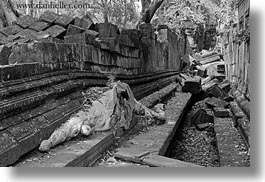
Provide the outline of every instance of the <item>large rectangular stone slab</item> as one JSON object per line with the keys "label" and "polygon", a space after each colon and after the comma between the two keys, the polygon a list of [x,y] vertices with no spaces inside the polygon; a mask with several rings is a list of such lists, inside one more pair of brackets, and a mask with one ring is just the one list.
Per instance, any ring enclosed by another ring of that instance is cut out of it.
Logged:
{"label": "large rectangular stone slab", "polygon": [[31,25],[30,27],[29,25],[29,29],[31,29],[39,32],[40,31],[41,31],[49,27],[51,25],[49,23],[42,21],[36,21],[35,23],[34,21]]}
{"label": "large rectangular stone slab", "polygon": [[48,34],[52,37],[62,38],[64,35],[66,31],[66,29],[58,25],[55,25],[51,27],[44,31],[44,32]]}
{"label": "large rectangular stone slab", "polygon": [[69,24],[73,24],[74,22],[74,18],[69,16],[63,15],[60,16],[56,19],[54,23],[65,28],[67,28]]}
{"label": "large rectangular stone slab", "polygon": [[40,17],[39,19],[49,23],[51,23],[55,22],[58,17],[59,19],[59,15],[51,11],[45,11]]}
{"label": "large rectangular stone slab", "polygon": [[212,97],[213,98],[209,98],[205,99],[205,103],[210,107],[218,107],[227,108],[229,104],[229,103],[218,98]]}
{"label": "large rectangular stone slab", "polygon": [[16,20],[16,24],[25,29],[29,27],[30,25],[36,21],[37,21],[37,18],[35,18],[30,15],[24,15],[20,17]]}
{"label": "large rectangular stone slab", "polygon": [[72,35],[79,34],[85,31],[86,30],[82,28],[77,26],[73,25],[70,24],[67,29],[66,36]]}
{"label": "large rectangular stone slab", "polygon": [[[85,16],[83,16],[80,20],[79,25],[76,25],[82,28],[87,29],[87,30],[93,28],[94,24],[91,18],[87,15]],[[77,21],[76,23],[78,23]]]}
{"label": "large rectangular stone slab", "polygon": [[0,29],[0,32],[6,35],[7,36],[16,34],[22,30],[24,30],[22,28],[17,25],[12,25],[14,26],[10,26]]}
{"label": "large rectangular stone slab", "polygon": [[148,165],[155,167],[203,167],[198,165],[191,163],[189,163],[178,160],[173,159],[162,156],[156,155],[149,155],[143,159],[143,162]]}
{"label": "large rectangular stone slab", "polygon": [[29,38],[34,37],[34,36],[36,32],[35,30],[29,29],[25,29],[23,30],[16,34],[16,35],[20,35],[18,36]]}
{"label": "large rectangular stone slab", "polygon": [[220,107],[216,107],[213,109],[215,117],[221,117],[222,118],[229,117],[229,115],[230,115],[228,110],[224,108]]}
{"label": "large rectangular stone slab", "polygon": [[184,85],[182,88],[182,91],[185,92],[189,92],[193,94],[197,94],[202,90],[201,85],[201,79],[199,78],[191,78],[193,79],[189,79],[185,80]]}

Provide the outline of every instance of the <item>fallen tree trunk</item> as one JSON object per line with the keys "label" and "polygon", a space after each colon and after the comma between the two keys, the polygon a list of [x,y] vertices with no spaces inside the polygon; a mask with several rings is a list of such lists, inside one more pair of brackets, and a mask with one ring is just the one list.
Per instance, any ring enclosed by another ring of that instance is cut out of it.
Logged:
{"label": "fallen tree trunk", "polygon": [[53,133],[48,140],[43,140],[39,148],[40,151],[49,151],[51,147],[53,147],[65,141],[77,136],[80,133],[87,136],[91,134],[95,131],[107,131],[113,129],[114,135],[116,130],[120,128],[129,129],[130,123],[132,120],[134,113],[146,116],[150,120],[154,119],[159,120],[165,120],[165,114],[161,108],[156,108],[156,112],[146,107],[135,99],[133,93],[128,85],[124,83],[118,81],[111,84],[109,89],[103,92],[102,91],[97,93],[93,92],[90,96],[94,96],[95,97],[93,101],[89,100],[88,103],[84,104],[84,109],[80,111],[72,117],[64,124]]}

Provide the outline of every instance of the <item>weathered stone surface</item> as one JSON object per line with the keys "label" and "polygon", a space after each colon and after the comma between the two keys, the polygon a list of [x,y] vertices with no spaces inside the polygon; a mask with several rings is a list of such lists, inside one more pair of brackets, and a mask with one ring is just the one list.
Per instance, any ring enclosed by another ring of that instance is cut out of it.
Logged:
{"label": "weathered stone surface", "polygon": [[48,34],[52,37],[62,38],[64,35],[66,31],[66,29],[58,25],[55,25],[51,27],[44,31],[44,32]]}
{"label": "weathered stone surface", "polygon": [[217,66],[217,72],[220,73],[225,74],[226,70],[225,69],[225,65],[224,64],[220,64],[218,65]]}
{"label": "weathered stone surface", "polygon": [[214,56],[204,58],[199,62],[203,65],[214,62],[220,61],[220,56],[218,55],[212,55]]}
{"label": "weathered stone surface", "polygon": [[208,114],[207,113],[204,109],[198,109],[194,111],[193,111],[188,118],[189,118],[189,121],[191,125],[193,125],[205,123],[214,123],[214,117]]}
{"label": "weathered stone surface", "polygon": [[55,13],[51,11],[46,11],[40,16],[40,20],[42,20],[46,22],[51,23],[55,22],[56,19],[59,18],[59,17],[60,16]]}
{"label": "weathered stone surface", "polygon": [[37,18],[35,18],[30,15],[25,15],[20,17],[16,20],[16,24],[25,29],[29,27],[30,25],[36,21],[37,21]]}
{"label": "weathered stone surface", "polygon": [[0,36],[0,45],[4,45],[8,43],[10,41],[6,38],[8,37],[3,37],[1,38]]}
{"label": "weathered stone surface", "polygon": [[213,97],[211,98],[209,98],[205,99],[205,102],[208,106],[213,107],[220,107],[224,108],[228,107],[229,103],[220,99]]}
{"label": "weathered stone surface", "polygon": [[182,87],[182,91],[185,92],[189,92],[193,94],[197,94],[201,92],[202,88],[201,87],[201,79],[197,78],[193,79],[191,79],[185,80],[184,86]]}
{"label": "weathered stone surface", "polygon": [[22,30],[22,28],[17,25],[12,25],[14,26],[10,26],[0,29],[0,32],[6,35],[7,36],[16,34]]}
{"label": "weathered stone surface", "polygon": [[93,30],[86,30],[85,32],[88,34],[90,34],[96,37],[100,34],[99,33]]}
{"label": "weathered stone surface", "polygon": [[201,166],[193,164],[194,163],[189,163],[178,160],[173,159],[158,155],[149,155],[143,159],[143,162],[148,165],[156,167],[201,167]]}
{"label": "weathered stone surface", "polygon": [[205,68],[201,66],[196,66],[197,72],[198,70],[197,75],[203,78],[204,76],[205,78],[206,73],[207,73]]}
{"label": "weathered stone surface", "polygon": [[243,118],[245,115],[243,111],[241,109],[236,102],[230,102],[231,110],[233,114],[236,118],[236,119],[241,118]]}
{"label": "weathered stone surface", "polygon": [[225,81],[220,84],[219,85],[219,86],[224,92],[229,93],[229,92],[231,88],[231,84],[227,81]]}
{"label": "weathered stone surface", "polygon": [[196,128],[201,131],[202,131],[208,128],[213,126],[213,123],[203,123],[199,124],[196,124]]}
{"label": "weathered stone surface", "polygon": [[17,150],[18,152],[18,148],[15,150],[14,150],[18,145],[14,138],[7,132],[5,131],[1,132],[0,133],[0,166],[3,167],[11,164],[17,160],[19,158],[16,155]]}
{"label": "weathered stone surface", "polygon": [[8,37],[4,34],[0,32],[0,40],[1,38],[5,38]]}
{"label": "weathered stone surface", "polygon": [[25,29],[23,30],[16,34],[16,35],[20,35],[18,36],[29,38],[34,37],[34,36],[36,32],[35,30],[29,29]]}
{"label": "weathered stone surface", "polygon": [[230,95],[227,96],[222,99],[227,102],[232,102],[234,99],[234,97]]}
{"label": "weathered stone surface", "polygon": [[71,43],[86,44],[94,45],[98,44],[95,40],[95,36],[91,34],[87,34],[85,31],[84,33],[72,35],[66,36],[64,37],[65,43]]}
{"label": "weathered stone surface", "polygon": [[100,24],[96,24],[96,26],[98,30],[99,34],[99,38],[116,38],[118,37],[120,33],[118,28],[117,26],[110,23],[98,23]]}
{"label": "weathered stone surface", "polygon": [[[94,24],[91,18],[87,15],[85,16],[83,16],[80,20],[79,24],[75,24],[80,27],[88,30],[89,29],[93,28]],[[78,20],[76,20],[76,23],[78,23]]]}
{"label": "weathered stone surface", "polygon": [[85,31],[86,30],[82,28],[77,26],[73,25],[70,24],[67,29],[66,36],[72,35],[79,34]]}
{"label": "weathered stone surface", "polygon": [[37,63],[25,63],[21,65],[22,67],[21,66],[22,72],[22,77],[24,78],[31,77],[37,75],[41,74],[40,73],[40,63],[39,63],[35,62]]}
{"label": "weathered stone surface", "polygon": [[28,37],[30,36],[26,37],[22,37],[16,40],[15,42],[18,44],[22,44],[30,42],[32,40]]}
{"label": "weathered stone surface", "polygon": [[223,98],[227,96],[227,92],[226,94],[217,84],[214,84],[213,86],[208,89],[207,88],[207,93],[210,97]]}
{"label": "weathered stone surface", "polygon": [[0,65],[8,65],[8,60],[9,56],[11,53],[11,49],[3,45],[0,45]]}
{"label": "weathered stone surface", "polygon": [[20,79],[22,78],[22,68],[21,70],[22,66],[20,65],[9,65],[11,66],[0,67],[0,72],[2,76],[2,78],[1,76],[2,81],[6,81]]}
{"label": "weathered stone surface", "polygon": [[156,39],[156,34],[154,34],[154,30],[150,29],[140,29],[140,34],[142,38],[147,38]]}
{"label": "weathered stone surface", "polygon": [[81,18],[77,17],[75,17],[74,20],[74,25],[79,27],[81,22]]}
{"label": "weathered stone surface", "polygon": [[42,21],[35,21],[37,22],[33,22],[31,25],[30,27],[29,25],[29,29],[31,29],[39,32],[40,31],[41,31],[49,27],[50,24],[46,22]]}
{"label": "weathered stone surface", "polygon": [[60,16],[56,19],[55,24],[56,24],[65,28],[67,28],[69,24],[73,24],[74,22],[74,18],[69,16],[63,15]]}
{"label": "weathered stone surface", "polygon": [[214,109],[213,107],[214,115],[217,117],[229,117],[229,111],[226,109],[222,107],[215,107]]}

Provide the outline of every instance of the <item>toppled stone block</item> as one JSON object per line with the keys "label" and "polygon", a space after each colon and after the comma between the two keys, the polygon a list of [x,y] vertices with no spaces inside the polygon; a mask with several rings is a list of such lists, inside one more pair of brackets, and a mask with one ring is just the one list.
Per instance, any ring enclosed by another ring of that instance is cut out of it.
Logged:
{"label": "toppled stone block", "polygon": [[223,98],[227,96],[227,92],[226,94],[217,84],[214,84],[213,86],[208,89],[207,90],[208,96],[213,97],[219,98]]}
{"label": "toppled stone block", "polygon": [[219,86],[224,92],[229,93],[229,92],[231,88],[231,83],[230,85],[229,81],[225,81],[220,84],[219,85]]}
{"label": "toppled stone block", "polygon": [[66,29],[58,25],[55,25],[51,27],[44,31],[44,32],[48,34],[52,37],[60,38],[64,38],[63,37],[66,31]]}
{"label": "toppled stone block", "polygon": [[217,66],[217,72],[220,73],[225,74],[226,73],[225,69],[225,65],[224,64],[220,64],[218,65]]}
{"label": "toppled stone block", "polygon": [[47,33],[43,31],[41,31],[36,33],[32,36],[32,38],[30,39],[35,40],[39,40],[44,39],[50,37],[50,34]]}
{"label": "toppled stone block", "polygon": [[[215,77],[213,76],[209,76],[207,80],[205,80],[207,79],[203,80],[203,84],[202,89],[207,92],[208,92],[210,88],[211,88],[215,85],[219,84],[221,82],[217,79],[212,79],[213,78]],[[212,80],[210,80],[211,78]]]}
{"label": "toppled stone block", "polygon": [[56,24],[65,28],[67,28],[69,24],[73,24],[74,22],[74,18],[69,16],[63,15],[59,16],[55,21],[55,25]]}
{"label": "toppled stone block", "polygon": [[76,26],[78,26],[85,29],[90,29],[94,28],[94,24],[91,18],[87,15],[85,16],[80,19],[79,25]]}
{"label": "toppled stone block", "polygon": [[207,73],[205,68],[201,66],[196,66],[197,72],[197,76],[199,76],[203,78],[206,76],[206,72]]}
{"label": "toppled stone block", "polygon": [[196,128],[201,131],[205,130],[210,127],[213,127],[213,124],[211,123],[202,123],[200,124],[196,124]]}
{"label": "toppled stone block", "polygon": [[222,107],[216,107],[213,109],[215,117],[223,117],[221,118],[229,117],[229,115],[230,115],[228,110]]}
{"label": "toppled stone block", "polygon": [[50,23],[50,24],[56,21],[57,18],[59,18],[59,15],[51,11],[45,11],[40,17],[39,19],[44,21]]}
{"label": "toppled stone block", "polygon": [[74,25],[79,27],[81,22],[81,18],[77,17],[75,17],[74,20]]}
{"label": "toppled stone block", "polygon": [[190,116],[189,118],[189,122],[193,125],[208,123],[214,123],[214,117],[211,115],[207,114],[207,112],[203,109],[198,109],[194,111],[193,111]]}
{"label": "toppled stone block", "polygon": [[18,36],[29,38],[34,37],[34,34],[37,32],[35,30],[29,29],[25,29],[21,31],[17,34],[15,35],[20,35]]}
{"label": "toppled stone block", "polygon": [[8,65],[8,60],[9,56],[11,53],[11,49],[3,45],[0,45],[0,65]]}
{"label": "toppled stone block", "polygon": [[120,32],[117,26],[110,23],[98,23],[100,24],[96,24],[96,29],[98,30],[99,34],[99,38],[117,38],[120,34]]}
{"label": "toppled stone block", "polygon": [[86,30],[82,28],[77,26],[73,25],[70,24],[67,29],[66,36],[72,35],[79,34],[85,31]]}
{"label": "toppled stone block", "polygon": [[25,29],[29,27],[31,25],[36,21],[37,21],[37,18],[32,17],[34,16],[29,15],[25,15],[20,17],[16,20],[16,24]]}
{"label": "toppled stone block", "polygon": [[234,97],[230,95],[227,96],[222,99],[227,102],[232,102],[234,99]]}
{"label": "toppled stone block", "polygon": [[43,30],[49,27],[51,25],[49,23],[42,21],[35,21],[37,22],[33,22],[29,28],[30,29],[34,30],[38,32]]}
{"label": "toppled stone block", "polygon": [[85,32],[88,34],[90,34],[96,37],[100,34],[99,33],[93,30],[86,30]]}
{"label": "toppled stone block", "polygon": [[213,98],[209,98],[205,99],[205,103],[210,107],[212,108],[217,107],[227,108],[229,105],[229,103],[218,98],[212,97]]}
{"label": "toppled stone block", "polygon": [[189,92],[193,94],[197,94],[201,92],[202,88],[201,87],[201,79],[197,78],[191,78],[193,79],[189,79],[185,80],[184,85],[182,88],[182,91],[185,92]]}
{"label": "toppled stone block", "polygon": [[7,36],[16,34],[22,30],[24,30],[22,28],[17,25],[12,25],[14,26],[10,26],[0,29],[0,31],[1,33]]}
{"label": "toppled stone block", "polygon": [[30,42],[31,39],[28,37],[29,38],[23,37],[20,38],[15,41],[15,42],[19,44],[22,44]]}

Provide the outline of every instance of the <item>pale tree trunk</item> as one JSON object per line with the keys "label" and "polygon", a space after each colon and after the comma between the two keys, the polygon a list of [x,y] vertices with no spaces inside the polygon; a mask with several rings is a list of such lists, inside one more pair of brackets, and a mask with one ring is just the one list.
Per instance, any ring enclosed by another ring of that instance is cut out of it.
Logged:
{"label": "pale tree trunk", "polygon": [[103,12],[104,22],[107,23],[109,22],[108,13],[108,0],[101,0],[102,5],[103,9]]}
{"label": "pale tree trunk", "polygon": [[123,25],[125,26],[127,22],[128,17],[127,8],[127,0],[124,0],[124,20]]}
{"label": "pale tree trunk", "polygon": [[1,22],[0,24],[2,24],[5,26],[3,27],[10,26],[11,26],[14,21],[16,21],[17,17],[21,16],[20,15],[14,8],[12,3],[11,0],[1,0],[0,3],[0,17],[1,15],[0,20],[1,18],[0,22]]}
{"label": "pale tree trunk", "polygon": [[141,18],[139,24],[143,22],[146,23],[150,23],[154,15],[157,10],[162,4],[165,1],[163,0],[152,0],[154,1],[148,0],[144,0],[140,1],[142,2],[142,13]]}

